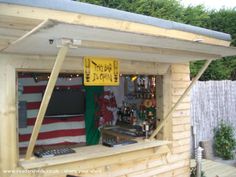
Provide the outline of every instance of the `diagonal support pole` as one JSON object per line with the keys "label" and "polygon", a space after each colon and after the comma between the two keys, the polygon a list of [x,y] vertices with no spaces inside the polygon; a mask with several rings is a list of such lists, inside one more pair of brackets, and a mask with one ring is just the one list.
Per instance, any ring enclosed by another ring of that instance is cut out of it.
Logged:
{"label": "diagonal support pole", "polygon": [[0,52],[5,50],[10,46],[15,44],[18,43],[26,38],[32,34],[38,31],[47,25],[48,25],[49,21],[47,18],[46,20],[45,20],[41,23],[35,27],[33,29],[22,36],[14,41],[9,43],[8,45],[0,50]]}
{"label": "diagonal support pole", "polygon": [[33,152],[36,142],[41,126],[47,109],[49,102],[59,74],[61,68],[64,60],[68,51],[68,46],[62,46],[59,51],[50,76],[45,92],[42,100],[38,114],[36,120],[31,137],[29,143],[28,149],[27,150],[25,159],[30,159],[31,156]]}
{"label": "diagonal support pole", "polygon": [[181,96],[176,103],[171,109],[168,113],[164,118],[162,121],[161,120],[158,126],[152,134],[149,139],[154,139],[154,138],[165,125],[170,118],[171,117],[170,115],[174,112],[176,108],[186,96],[189,92],[190,90],[193,86],[198,80],[202,75],[212,61],[213,60],[207,60],[204,65],[201,69],[197,75],[190,84],[185,91]]}

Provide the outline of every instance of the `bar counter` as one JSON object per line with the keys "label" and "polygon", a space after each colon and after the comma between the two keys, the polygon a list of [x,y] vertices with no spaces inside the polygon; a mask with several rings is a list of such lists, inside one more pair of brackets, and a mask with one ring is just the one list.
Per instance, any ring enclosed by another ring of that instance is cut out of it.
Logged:
{"label": "bar counter", "polygon": [[169,150],[168,145],[172,143],[169,141],[152,140],[134,139],[138,142],[134,144],[120,146],[116,147],[107,147],[100,144],[98,145],[88,146],[84,147],[72,148],[77,152],[75,153],[57,156],[49,158],[39,158],[33,157],[32,159],[28,160],[21,159],[19,162],[19,166],[23,168],[24,169],[34,169],[41,168],[69,163],[82,161],[86,160],[99,158],[116,155],[145,149],[153,148],[154,152],[160,154],[164,154],[169,152]]}

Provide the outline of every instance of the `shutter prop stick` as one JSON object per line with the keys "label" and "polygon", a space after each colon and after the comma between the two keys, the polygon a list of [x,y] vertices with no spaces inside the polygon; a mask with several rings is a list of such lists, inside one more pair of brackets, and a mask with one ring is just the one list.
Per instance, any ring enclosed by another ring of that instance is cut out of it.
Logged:
{"label": "shutter prop stick", "polygon": [[207,60],[204,65],[201,69],[197,75],[190,84],[185,91],[181,96],[176,103],[171,109],[168,113],[164,118],[165,119],[162,119],[157,127],[150,137],[149,139],[151,140],[155,139],[154,138],[159,132],[166,124],[169,119],[171,118],[171,114],[175,111],[176,108],[186,96],[189,92],[190,90],[193,86],[198,80],[202,75],[212,61],[213,60]]}

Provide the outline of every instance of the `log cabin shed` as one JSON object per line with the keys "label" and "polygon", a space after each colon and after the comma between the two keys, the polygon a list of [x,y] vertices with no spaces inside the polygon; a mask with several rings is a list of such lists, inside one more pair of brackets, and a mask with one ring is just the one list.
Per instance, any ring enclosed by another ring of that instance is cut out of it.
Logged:
{"label": "log cabin shed", "polygon": [[[188,91],[205,70],[212,60],[227,56],[236,55],[236,49],[229,46],[231,38],[229,34],[175,22],[122,11],[74,1],[64,0],[38,0],[34,1],[22,0],[0,0],[0,122],[0,177],[52,176],[63,177],[68,175],[77,176],[127,176],[186,177],[190,175],[190,112]],[[112,57],[119,61],[119,73],[125,75],[156,75],[156,113],[159,120],[155,129],[147,139],[140,138],[137,143],[128,145],[111,148],[100,144],[74,148],[76,153],[44,158],[38,158],[33,155],[35,145],[55,83],[59,73],[84,73],[83,60],[85,56],[106,57]],[[18,95],[18,88],[17,81],[19,72],[51,73],[37,116],[37,119],[30,133],[31,137],[24,156],[19,154]],[[197,76],[190,83],[189,70],[189,61],[206,60],[205,64]]]}

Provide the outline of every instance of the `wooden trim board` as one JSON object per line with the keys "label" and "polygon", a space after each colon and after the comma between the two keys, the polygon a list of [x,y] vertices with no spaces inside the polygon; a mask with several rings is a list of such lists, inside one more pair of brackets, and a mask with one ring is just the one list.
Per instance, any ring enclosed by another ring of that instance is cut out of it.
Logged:
{"label": "wooden trim board", "polygon": [[[31,71],[38,72],[50,72],[53,66],[55,57],[46,56],[32,55],[27,55],[5,54],[0,54],[0,57],[3,62],[3,60],[7,63],[8,63],[16,68],[16,70],[21,72],[24,71],[33,72]],[[169,63],[165,63],[145,62],[132,61],[124,60],[120,60],[120,73],[123,74],[137,74],[158,75],[162,75],[166,74],[168,69],[171,65]],[[65,60],[61,69],[61,72],[68,73],[83,73],[83,58],[81,57],[67,57],[67,59]]]}

